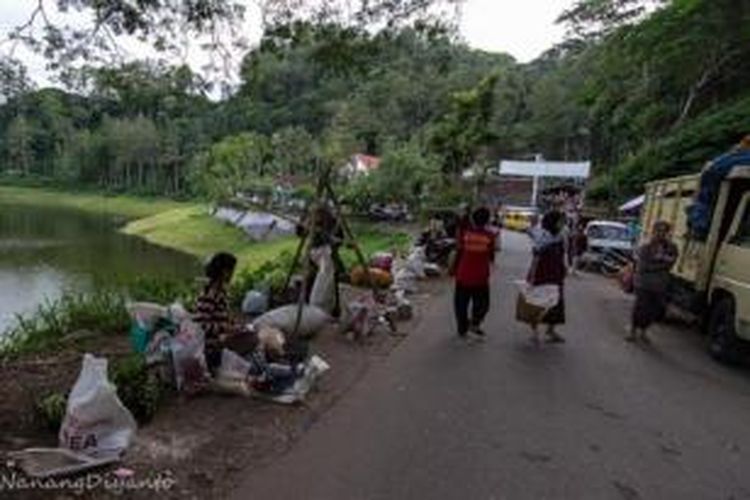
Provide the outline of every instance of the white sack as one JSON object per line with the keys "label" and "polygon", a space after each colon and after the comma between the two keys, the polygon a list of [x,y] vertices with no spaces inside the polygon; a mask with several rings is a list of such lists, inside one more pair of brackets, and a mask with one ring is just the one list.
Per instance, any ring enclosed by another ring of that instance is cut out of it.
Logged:
{"label": "white sack", "polygon": [[107,359],[97,358],[90,354],[85,354],[80,374],[68,398],[66,413],[59,434],[60,446],[75,452],[80,452],[93,457],[100,458],[118,456],[126,450],[134,438],[137,425],[131,413],[122,403],[117,395],[115,386],[107,379]]}

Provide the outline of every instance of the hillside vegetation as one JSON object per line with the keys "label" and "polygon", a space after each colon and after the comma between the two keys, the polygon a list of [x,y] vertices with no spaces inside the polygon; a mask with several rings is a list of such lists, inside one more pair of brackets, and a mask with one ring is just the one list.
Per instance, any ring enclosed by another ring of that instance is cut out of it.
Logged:
{"label": "hillside vegetation", "polygon": [[639,191],[644,180],[691,171],[750,131],[750,4],[743,0],[579,0],[561,19],[571,33],[565,41],[529,64],[520,64],[508,55],[471,50],[446,30],[423,24],[378,32],[330,23],[293,22],[268,26],[260,45],[245,55],[237,92],[217,102],[208,98],[205,83],[187,67],[171,67],[148,61],[130,62],[119,67],[70,69],[67,89],[35,89],[22,72],[4,71],[5,78],[16,82],[3,86],[7,101],[0,108],[0,180],[54,179],[55,184],[119,192],[222,199],[237,191],[293,180],[296,185],[312,182],[322,166],[339,166],[354,152],[383,157],[380,171],[365,185],[349,186],[350,199],[365,203],[396,198],[423,201],[438,198],[451,189],[453,179],[466,167],[493,165],[500,158],[528,158],[539,152],[549,159],[593,161],[596,175],[594,197],[619,198]]}

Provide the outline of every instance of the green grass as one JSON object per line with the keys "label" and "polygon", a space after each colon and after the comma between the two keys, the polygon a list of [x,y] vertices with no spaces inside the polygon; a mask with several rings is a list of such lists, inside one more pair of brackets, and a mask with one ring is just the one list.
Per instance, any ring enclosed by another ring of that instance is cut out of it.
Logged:
{"label": "green grass", "polygon": [[48,352],[77,343],[84,343],[90,338],[87,334],[79,338],[67,337],[78,332],[90,332],[96,335],[106,334],[121,335],[127,330],[129,319],[125,306],[125,297],[116,291],[100,291],[94,294],[66,294],[60,300],[43,304],[30,316],[18,318],[18,323],[6,332],[0,345],[0,358],[15,357],[33,353]]}
{"label": "green grass", "polygon": [[294,250],[297,241],[291,237],[261,243],[253,242],[239,229],[216,219],[209,214],[207,206],[195,205],[171,210],[131,222],[122,230],[127,234],[139,236],[152,243],[177,249],[203,259],[218,251],[228,251],[238,256],[238,268],[243,269],[254,269],[277,257],[285,250]]}
{"label": "green grass", "polygon": [[135,219],[150,216],[162,212],[182,207],[196,206],[195,204],[183,203],[161,198],[146,198],[120,195],[114,196],[86,193],[76,193],[35,188],[8,186],[0,186],[0,201],[4,203],[21,204],[49,207],[62,207],[83,210],[89,212],[122,217],[128,219]]}

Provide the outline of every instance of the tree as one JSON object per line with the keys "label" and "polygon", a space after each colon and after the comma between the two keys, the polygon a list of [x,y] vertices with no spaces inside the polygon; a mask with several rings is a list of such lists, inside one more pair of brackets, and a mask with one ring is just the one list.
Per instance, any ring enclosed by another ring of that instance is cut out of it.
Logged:
{"label": "tree", "polygon": [[25,117],[22,115],[15,118],[8,129],[6,137],[7,149],[7,157],[8,165],[5,169],[14,170],[18,170],[27,176],[31,173],[31,169],[34,158],[32,147],[32,131],[28,122]]}
{"label": "tree", "polygon": [[238,193],[252,186],[253,181],[263,177],[269,162],[269,145],[267,137],[253,133],[244,133],[235,136],[229,137],[211,147],[209,151],[197,155],[191,166],[191,180],[195,190],[215,201],[225,201],[231,199]]}
{"label": "tree", "polygon": [[457,177],[465,170],[473,166],[482,148],[490,144],[496,138],[490,128],[493,112],[495,86],[498,79],[498,75],[490,75],[482,80],[476,87],[470,90],[454,93],[451,97],[451,104],[450,111],[440,120],[435,124],[430,137],[430,146],[433,152],[443,158],[443,173],[452,176]]}
{"label": "tree", "polygon": [[[52,66],[62,70],[76,61],[101,61],[105,59],[121,59],[120,37],[129,36],[151,44],[157,51],[171,55],[181,55],[193,39],[212,56],[206,69],[226,75],[231,67],[231,61],[237,50],[247,50],[248,42],[244,35],[247,9],[245,3],[238,0],[165,0],[161,1],[85,0],[37,0],[26,22],[14,29],[9,36],[11,40],[24,43],[33,50],[43,54],[52,61]],[[262,3],[259,22],[273,26],[281,24],[286,25],[295,20],[331,21],[352,26],[375,26],[388,29],[416,19],[444,22],[450,14],[447,9],[461,0],[356,0],[349,2],[334,0],[320,0],[301,8],[299,0],[272,0]],[[68,15],[87,18],[91,21],[79,28],[56,20]]]}
{"label": "tree", "polygon": [[314,173],[314,166],[318,153],[314,138],[303,127],[286,127],[273,134],[270,141],[273,158],[272,162],[274,174],[290,175],[294,176],[301,175],[309,175]]}
{"label": "tree", "polygon": [[585,39],[598,38],[608,35],[625,25],[636,22],[641,19],[651,8],[668,3],[671,0],[577,0],[575,4],[564,12],[558,19],[558,23],[567,23],[572,35]]}

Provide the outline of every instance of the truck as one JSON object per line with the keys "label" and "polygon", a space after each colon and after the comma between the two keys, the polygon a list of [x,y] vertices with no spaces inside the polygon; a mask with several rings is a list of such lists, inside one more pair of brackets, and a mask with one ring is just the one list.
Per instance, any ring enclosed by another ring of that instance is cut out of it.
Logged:
{"label": "truck", "polygon": [[670,304],[697,317],[708,337],[709,352],[717,360],[728,363],[739,363],[750,337],[750,164],[736,166],[721,182],[712,214],[708,238],[697,239],[688,231],[687,210],[700,186],[700,175],[688,175],[651,182],[646,185],[645,201],[642,211],[642,241],[648,240],[655,221],[664,220],[671,224],[673,231],[672,237],[679,249],[679,257],[672,270],[669,297]]}

